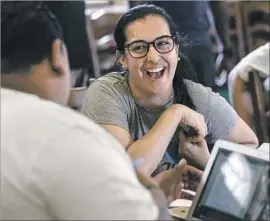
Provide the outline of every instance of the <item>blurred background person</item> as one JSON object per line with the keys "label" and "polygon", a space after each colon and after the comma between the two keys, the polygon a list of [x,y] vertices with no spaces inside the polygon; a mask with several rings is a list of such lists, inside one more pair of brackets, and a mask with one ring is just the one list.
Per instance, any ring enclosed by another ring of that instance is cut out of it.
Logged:
{"label": "blurred background person", "polygon": [[248,87],[249,77],[249,72],[254,70],[258,72],[260,76],[262,84],[263,94],[263,101],[265,105],[265,110],[268,114],[264,117],[268,118],[267,122],[269,127],[269,110],[270,106],[269,95],[269,72],[270,74],[269,65],[269,42],[262,46],[261,46],[244,57],[232,70],[229,75],[228,84],[228,88],[230,100],[231,103],[240,116],[244,119],[246,123],[254,129],[254,123],[253,116],[254,112],[250,92]]}

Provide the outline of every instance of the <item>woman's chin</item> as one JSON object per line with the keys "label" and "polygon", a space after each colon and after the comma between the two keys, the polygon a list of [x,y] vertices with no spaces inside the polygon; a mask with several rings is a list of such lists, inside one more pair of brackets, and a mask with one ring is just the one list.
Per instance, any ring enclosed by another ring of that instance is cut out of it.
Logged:
{"label": "woman's chin", "polygon": [[160,96],[162,97],[170,91],[169,88],[163,87],[166,85],[149,85],[148,84],[147,91],[149,94],[150,95]]}

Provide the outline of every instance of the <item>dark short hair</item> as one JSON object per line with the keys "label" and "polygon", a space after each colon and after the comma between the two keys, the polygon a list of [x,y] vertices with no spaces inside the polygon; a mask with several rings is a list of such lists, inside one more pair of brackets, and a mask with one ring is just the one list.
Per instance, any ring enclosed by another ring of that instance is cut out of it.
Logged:
{"label": "dark short hair", "polygon": [[196,74],[194,69],[187,58],[183,52],[184,47],[186,47],[189,43],[185,39],[179,32],[176,24],[168,13],[163,9],[159,7],[152,4],[143,4],[134,7],[130,9],[125,13],[121,17],[118,22],[115,29],[114,36],[115,41],[117,46],[117,50],[124,54],[124,50],[126,41],[126,29],[128,25],[138,20],[143,19],[148,16],[153,15],[159,16],[165,19],[168,25],[170,30],[170,34],[175,37],[175,41],[179,46],[179,57],[181,58],[177,67],[174,79],[173,80],[173,85],[175,96],[176,102],[183,104],[193,109],[196,108],[191,98],[188,93],[187,88],[185,84],[184,79],[189,79],[197,82]]}
{"label": "dark short hair", "polygon": [[1,2],[1,74],[20,73],[28,72],[32,66],[40,63],[45,59],[50,59],[53,42],[57,39],[64,41],[61,27],[57,19],[53,13],[48,10],[46,6],[42,2],[18,1],[13,1],[11,2]]}

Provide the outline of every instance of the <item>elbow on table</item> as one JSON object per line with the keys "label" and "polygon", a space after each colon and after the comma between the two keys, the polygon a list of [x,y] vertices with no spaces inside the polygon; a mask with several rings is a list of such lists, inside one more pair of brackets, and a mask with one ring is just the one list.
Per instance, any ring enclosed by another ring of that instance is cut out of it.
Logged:
{"label": "elbow on table", "polygon": [[235,126],[235,127],[231,129],[230,133],[226,139],[232,142],[233,142],[250,146],[258,147],[259,143],[258,139],[256,135],[250,127],[239,117]]}
{"label": "elbow on table", "polygon": [[247,134],[247,138],[245,142],[241,144],[244,144],[249,145],[253,147],[257,147],[259,146],[259,142],[257,137],[255,133],[253,131],[252,134],[248,135]]}

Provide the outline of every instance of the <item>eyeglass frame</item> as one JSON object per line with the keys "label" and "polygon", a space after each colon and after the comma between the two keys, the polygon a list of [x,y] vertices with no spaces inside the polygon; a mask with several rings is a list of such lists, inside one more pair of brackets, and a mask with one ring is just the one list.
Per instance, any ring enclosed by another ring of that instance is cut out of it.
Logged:
{"label": "eyeglass frame", "polygon": [[[150,46],[153,45],[153,46],[157,52],[161,54],[165,54],[170,52],[174,49],[175,45],[175,38],[176,40],[175,36],[165,35],[163,35],[156,38],[156,39],[150,42],[144,41],[146,40],[137,40],[125,45],[124,48],[126,48],[128,51],[131,57],[136,58],[134,59],[138,59],[141,58],[146,57],[149,52]],[[131,51],[130,53],[129,47],[133,44],[138,42],[142,42],[147,43],[148,47],[147,46],[147,51],[144,56],[136,57],[132,56]],[[172,39],[173,40],[173,44],[172,49],[166,52],[160,52],[156,47],[155,42],[160,39],[163,38],[167,38],[165,37],[169,38],[168,37]]]}

